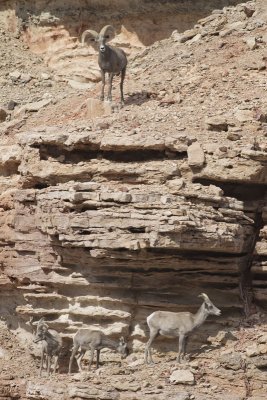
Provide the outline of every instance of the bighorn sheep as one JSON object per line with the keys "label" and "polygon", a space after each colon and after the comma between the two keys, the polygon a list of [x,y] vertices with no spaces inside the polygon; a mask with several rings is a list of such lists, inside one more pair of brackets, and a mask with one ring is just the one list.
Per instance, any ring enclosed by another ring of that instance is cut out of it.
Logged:
{"label": "bighorn sheep", "polygon": [[120,353],[124,359],[128,354],[128,349],[123,337],[121,337],[119,341],[115,341],[111,340],[99,331],[84,328],[78,330],[73,339],[73,348],[70,359],[69,366],[69,373],[71,373],[72,365],[74,357],[80,348],[80,352],[76,359],[80,373],[82,371],[81,364],[82,359],[86,351],[90,349],[91,351],[89,363],[88,370],[90,370],[94,355],[95,350],[97,351],[96,370],[99,366],[100,350],[106,347],[113,349]]}
{"label": "bighorn sheep", "polygon": [[49,329],[43,317],[37,324],[37,329],[34,341],[34,343],[39,343],[37,342],[42,341],[41,363],[39,372],[39,376],[41,376],[43,367],[44,357],[45,355],[47,359],[47,372],[50,376],[51,362],[53,355],[55,358],[54,370],[52,371],[55,373],[57,368],[59,355],[62,347],[62,339],[58,332],[52,329]]}
{"label": "bighorn sheep", "polygon": [[[179,313],[164,311],[156,311],[147,317],[147,322],[150,332],[150,337],[146,345],[145,352],[145,362],[153,363],[151,352],[151,345],[154,339],[160,334],[164,336],[179,337],[179,347],[177,359],[177,362],[180,362],[181,354],[185,356],[186,339],[194,330],[204,323],[204,322],[209,315],[220,315],[221,311],[216,307],[213,304],[205,293],[202,293],[198,296],[203,298],[204,302],[195,314],[188,312],[177,312]],[[149,355],[149,361],[147,360]]]}
{"label": "bighorn sheep", "polygon": [[121,98],[121,103],[124,103],[123,89],[123,85],[126,72],[127,58],[125,53],[122,49],[111,47],[105,43],[110,40],[115,36],[115,32],[114,28],[110,25],[106,25],[101,29],[100,34],[93,30],[88,30],[84,31],[81,38],[82,44],[89,39],[89,40],[93,46],[96,42],[98,45],[98,63],[101,71],[102,85],[101,91],[101,95],[100,99],[104,101],[105,74],[108,73],[109,75],[109,86],[107,100],[112,101],[112,83],[114,75],[118,75],[121,74],[120,88]]}

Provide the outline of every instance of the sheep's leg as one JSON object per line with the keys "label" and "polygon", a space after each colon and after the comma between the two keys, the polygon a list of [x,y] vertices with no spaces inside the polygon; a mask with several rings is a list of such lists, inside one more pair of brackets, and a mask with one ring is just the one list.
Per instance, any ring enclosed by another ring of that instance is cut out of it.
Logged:
{"label": "sheep's leg", "polygon": [[121,98],[121,104],[124,104],[123,88],[123,85],[126,73],[126,67],[122,69],[121,74],[120,88]]}
{"label": "sheep's leg", "polygon": [[105,73],[102,69],[101,72],[101,77],[102,81],[101,90],[100,100],[102,101],[104,100],[104,96],[105,80]]}
{"label": "sheep's leg", "polygon": [[97,349],[97,354],[96,365],[96,369],[100,368],[99,367],[100,353],[100,349]]}
{"label": "sheep's leg", "polygon": [[177,362],[180,363],[181,358],[181,354],[185,349],[185,336],[182,334],[180,334],[179,337],[179,346],[177,358]]}
{"label": "sheep's leg", "polygon": [[188,337],[185,337],[183,345],[182,352],[183,359],[186,359],[186,350],[188,342]]}
{"label": "sheep's leg", "polygon": [[92,369],[91,368],[91,366],[93,361],[95,348],[93,346],[91,349],[90,360],[89,361],[88,370]]}
{"label": "sheep's leg", "polygon": [[82,369],[81,362],[86,352],[86,349],[81,349],[79,356],[77,358],[77,362],[79,370],[79,372],[82,372]]}
{"label": "sheep's leg", "polygon": [[41,356],[41,360],[39,372],[39,376],[41,377],[43,367],[44,355],[44,351],[42,350]]}
{"label": "sheep's leg", "polygon": [[70,374],[71,372],[73,360],[78,350],[78,347],[74,346],[72,351],[69,363],[69,369],[68,373]]}
{"label": "sheep's leg", "polygon": [[51,355],[48,355],[47,358],[47,371],[48,377],[50,375],[51,363]]}
{"label": "sheep's leg", "polygon": [[[146,345],[145,352],[145,363],[153,363],[151,351],[151,345],[153,341],[157,336],[158,335],[158,331],[150,331],[150,337]],[[149,361],[148,359],[149,357]]]}
{"label": "sheep's leg", "polygon": [[55,374],[57,369],[58,364],[58,360],[59,356],[57,354],[55,357],[55,362],[53,372],[53,374]]}
{"label": "sheep's leg", "polygon": [[46,370],[47,370],[48,356],[45,352],[44,357],[44,364],[43,368]]}
{"label": "sheep's leg", "polygon": [[108,93],[107,100],[111,102],[112,100],[112,83],[114,75],[114,73],[109,73],[109,84]]}

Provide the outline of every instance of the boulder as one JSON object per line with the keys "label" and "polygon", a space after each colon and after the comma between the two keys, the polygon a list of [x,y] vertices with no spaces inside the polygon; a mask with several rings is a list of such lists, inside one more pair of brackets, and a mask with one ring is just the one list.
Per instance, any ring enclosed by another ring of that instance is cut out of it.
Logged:
{"label": "boulder", "polygon": [[202,148],[199,143],[200,142],[194,142],[189,146],[187,151],[188,157],[188,165],[193,168],[202,168],[205,162],[205,157],[204,152]]}
{"label": "boulder", "polygon": [[193,385],[195,382],[194,376],[192,372],[188,370],[183,369],[180,370],[175,370],[171,375],[169,379],[170,379],[170,383],[175,384],[180,384]]}

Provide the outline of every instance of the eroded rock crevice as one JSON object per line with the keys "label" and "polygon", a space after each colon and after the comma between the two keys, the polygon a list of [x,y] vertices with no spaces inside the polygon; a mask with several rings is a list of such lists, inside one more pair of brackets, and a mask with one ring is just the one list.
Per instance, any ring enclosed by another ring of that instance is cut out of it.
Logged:
{"label": "eroded rock crevice", "polygon": [[261,229],[265,226],[262,217],[262,212],[257,212],[255,218],[255,232],[252,238],[251,243],[251,249],[240,266],[240,279],[239,281],[240,295],[243,303],[245,316],[248,317],[254,312],[256,311],[255,304],[255,296],[253,290],[253,263],[255,255],[255,251],[256,245],[259,239]]}
{"label": "eroded rock crevice", "polygon": [[[245,204],[246,211],[246,215],[254,220],[254,232],[251,238],[250,250],[240,258],[239,275],[239,282],[240,296],[243,304],[245,317],[247,317],[256,310],[255,305],[255,300],[253,279],[257,276],[257,272],[254,272],[254,265],[260,258],[257,254],[257,247],[260,241],[261,233],[265,226],[264,217],[264,212],[266,197],[266,186],[262,184],[239,184],[232,182],[214,182],[203,179],[196,178],[195,181],[206,185],[215,184],[221,188],[226,196],[234,197]],[[264,257],[262,261],[264,264]]]}

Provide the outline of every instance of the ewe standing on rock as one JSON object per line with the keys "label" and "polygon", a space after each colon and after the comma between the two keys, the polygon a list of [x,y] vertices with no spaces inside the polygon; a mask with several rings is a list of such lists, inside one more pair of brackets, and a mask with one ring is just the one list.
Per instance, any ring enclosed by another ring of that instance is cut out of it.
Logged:
{"label": "ewe standing on rock", "polygon": [[[175,337],[179,337],[179,349],[177,358],[177,362],[180,362],[180,357],[182,353],[184,357],[185,355],[186,339],[196,328],[203,324],[206,319],[209,315],[215,315],[219,316],[222,312],[216,307],[215,307],[206,294],[204,292],[198,296],[205,300],[195,315],[189,312],[177,312],[179,313],[164,311],[156,311],[147,317],[147,322],[150,332],[150,336],[145,349],[145,362],[153,363],[151,352],[151,345],[153,341],[159,334],[164,336]],[[147,360],[149,355],[149,361]]]}
{"label": "ewe standing on rock", "polygon": [[77,358],[77,363],[79,368],[79,372],[82,372],[81,363],[82,359],[84,355],[87,350],[91,350],[88,368],[90,370],[94,355],[95,349],[97,352],[96,369],[99,365],[100,354],[100,350],[104,348],[110,348],[115,350],[121,354],[124,359],[128,354],[128,350],[127,345],[122,336],[118,342],[110,339],[100,332],[85,328],[82,328],[78,330],[73,339],[73,348],[69,364],[69,373],[71,373],[72,365],[74,357],[80,348],[80,353]]}
{"label": "ewe standing on rock", "polygon": [[124,80],[126,72],[127,58],[125,52],[121,49],[112,47],[106,44],[106,42],[114,38],[115,34],[115,30],[111,25],[107,25],[102,28],[99,34],[93,30],[87,30],[83,32],[82,37],[82,44],[89,39],[92,45],[96,43],[98,44],[98,63],[101,71],[102,83],[101,94],[100,99],[104,101],[105,74],[108,73],[109,75],[109,86],[107,100],[112,102],[112,83],[114,75],[118,75],[121,74],[120,90],[121,96],[121,103],[124,104],[123,87]]}
{"label": "ewe standing on rock", "polygon": [[58,332],[52,329],[48,329],[48,325],[45,322],[43,317],[37,324],[37,331],[35,336],[34,343],[39,343],[37,342],[42,341],[41,363],[40,368],[39,375],[40,377],[42,372],[43,366],[44,357],[46,354],[47,360],[47,371],[48,375],[50,374],[51,362],[53,356],[55,357],[55,361],[54,368],[53,372],[55,373],[57,368],[59,355],[62,347],[62,339]]}

